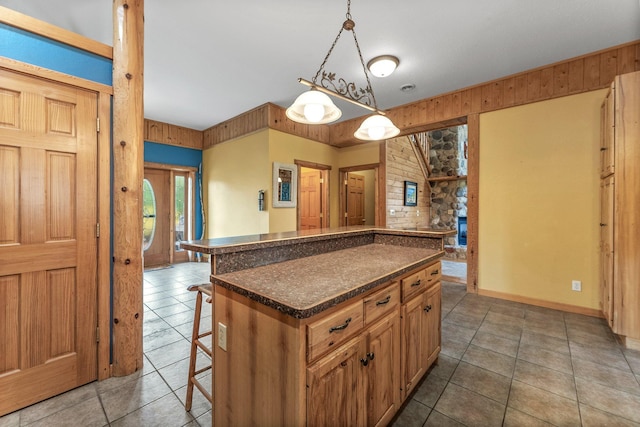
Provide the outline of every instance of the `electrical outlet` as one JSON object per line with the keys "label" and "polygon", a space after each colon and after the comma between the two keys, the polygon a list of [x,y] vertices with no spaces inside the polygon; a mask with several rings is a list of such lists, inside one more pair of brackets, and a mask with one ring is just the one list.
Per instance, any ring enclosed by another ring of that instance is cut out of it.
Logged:
{"label": "electrical outlet", "polygon": [[572,290],[575,291],[581,291],[581,281],[577,280],[572,280]]}
{"label": "electrical outlet", "polygon": [[218,325],[218,345],[222,350],[227,351],[227,326],[219,322]]}
{"label": "electrical outlet", "polygon": [[390,209],[390,216],[395,216],[396,211],[394,210],[396,209]]}
{"label": "electrical outlet", "polygon": [[420,212],[418,209],[416,212],[417,216],[421,215],[420,214]]}

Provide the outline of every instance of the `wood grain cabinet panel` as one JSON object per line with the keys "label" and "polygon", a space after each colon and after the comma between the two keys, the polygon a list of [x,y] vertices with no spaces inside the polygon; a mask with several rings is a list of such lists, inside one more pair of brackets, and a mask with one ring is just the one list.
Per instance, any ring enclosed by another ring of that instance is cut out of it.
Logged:
{"label": "wood grain cabinet panel", "polygon": [[601,169],[602,184],[601,205],[601,289],[603,312],[613,331],[620,336],[627,346],[640,349],[640,257],[640,184],[640,92],[640,70],[615,77],[613,84],[603,103],[601,111],[602,118]]}

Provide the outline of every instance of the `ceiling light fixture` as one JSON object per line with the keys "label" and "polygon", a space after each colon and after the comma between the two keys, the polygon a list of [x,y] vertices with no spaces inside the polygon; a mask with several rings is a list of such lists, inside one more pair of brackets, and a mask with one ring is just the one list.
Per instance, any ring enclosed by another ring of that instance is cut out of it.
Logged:
{"label": "ceiling light fixture", "polygon": [[367,67],[373,76],[378,77],[386,77],[393,73],[397,67],[399,63],[399,59],[397,57],[390,55],[382,55],[372,59],[367,63]]}
{"label": "ceiling light fixture", "polygon": [[[355,24],[350,14],[351,0],[347,0],[347,8],[346,19],[312,81],[299,78],[299,82],[311,88],[310,90],[300,95],[286,111],[287,117],[296,122],[308,124],[322,124],[334,122],[340,118],[342,113],[335,105],[327,95],[331,95],[343,100],[347,101],[376,113],[365,120],[360,127],[354,134],[356,138],[370,141],[390,138],[398,135],[401,131],[386,117],[386,113],[378,108],[367,70],[365,66],[354,28]],[[339,39],[344,30],[351,31],[367,83],[366,88],[358,88],[355,83],[347,82],[342,78],[337,78],[336,73],[326,71],[324,67]]]}

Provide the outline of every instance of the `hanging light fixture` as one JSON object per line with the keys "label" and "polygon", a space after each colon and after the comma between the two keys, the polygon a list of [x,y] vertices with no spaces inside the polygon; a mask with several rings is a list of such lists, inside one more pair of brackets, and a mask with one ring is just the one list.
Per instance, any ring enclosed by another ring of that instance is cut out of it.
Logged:
{"label": "hanging light fixture", "polygon": [[[400,130],[386,117],[386,113],[378,108],[367,70],[365,66],[354,28],[355,24],[350,14],[351,0],[347,0],[347,8],[346,19],[312,81],[299,78],[299,82],[311,88],[310,90],[300,95],[286,111],[287,118],[297,122],[308,124],[323,124],[330,123],[339,119],[342,113],[335,105],[327,95],[331,95],[367,109],[376,114],[366,119],[354,134],[356,138],[369,141],[391,138],[399,134]],[[351,31],[367,83],[366,88],[358,88],[355,83],[347,82],[341,78],[337,78],[335,73],[329,72],[324,69],[326,63],[344,30]]]}

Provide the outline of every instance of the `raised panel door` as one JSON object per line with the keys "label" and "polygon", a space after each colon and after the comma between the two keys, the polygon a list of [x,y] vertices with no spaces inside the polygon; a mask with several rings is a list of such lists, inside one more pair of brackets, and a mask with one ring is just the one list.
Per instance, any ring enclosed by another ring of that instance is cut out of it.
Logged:
{"label": "raised panel door", "polygon": [[361,360],[365,355],[365,337],[356,337],[307,368],[307,426],[334,426],[339,427],[364,426],[366,422],[364,406],[365,406],[365,377]]}
{"label": "raised panel door", "polygon": [[425,372],[425,362],[423,357],[424,323],[423,319],[424,315],[422,310],[424,294],[421,293],[410,300],[402,306],[401,327],[401,347],[402,375],[403,382],[402,387],[402,399],[404,399],[412,390]]}
{"label": "raised panel door", "polygon": [[0,181],[3,187],[0,197],[0,416],[96,379],[97,375],[97,278],[97,238],[96,233],[97,211],[96,191],[97,187],[97,94],[88,91],[44,81],[0,69]]}
{"label": "raised panel door", "polygon": [[387,315],[370,328],[368,334],[367,357],[369,361],[367,367],[367,411],[368,417],[367,426],[383,426],[389,423],[399,408],[400,402],[400,326],[398,313],[397,309]]}
{"label": "raised panel door", "polygon": [[425,303],[422,310],[425,314],[424,321],[425,321],[424,330],[425,336],[423,341],[425,345],[423,355],[427,369],[438,356],[440,350],[441,342],[441,283],[438,282],[427,290],[425,294]]}

